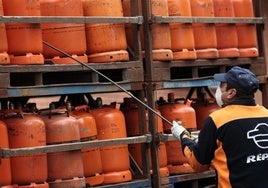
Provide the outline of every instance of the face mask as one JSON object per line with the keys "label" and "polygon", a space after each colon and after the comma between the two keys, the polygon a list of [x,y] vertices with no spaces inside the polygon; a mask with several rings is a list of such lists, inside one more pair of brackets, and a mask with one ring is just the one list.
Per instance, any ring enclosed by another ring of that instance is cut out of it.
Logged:
{"label": "face mask", "polygon": [[222,107],[223,103],[222,98],[222,94],[220,86],[218,86],[216,90],[215,96],[217,104],[218,104],[218,106]]}

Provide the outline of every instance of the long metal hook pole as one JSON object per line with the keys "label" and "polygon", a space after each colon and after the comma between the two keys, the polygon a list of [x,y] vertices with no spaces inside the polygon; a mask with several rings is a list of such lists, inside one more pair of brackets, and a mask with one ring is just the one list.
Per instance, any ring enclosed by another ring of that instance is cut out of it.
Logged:
{"label": "long metal hook pole", "polygon": [[89,69],[95,72],[103,77],[110,82],[116,86],[131,97],[133,98],[147,108],[162,119],[167,123],[172,126],[173,124],[168,120],[152,108],[138,98],[136,97],[131,93],[108,77],[103,74],[90,66],[89,65],[84,63],[73,57],[69,54],[50,44],[44,41],[43,42],[44,44],[49,47],[61,53],[75,61]]}

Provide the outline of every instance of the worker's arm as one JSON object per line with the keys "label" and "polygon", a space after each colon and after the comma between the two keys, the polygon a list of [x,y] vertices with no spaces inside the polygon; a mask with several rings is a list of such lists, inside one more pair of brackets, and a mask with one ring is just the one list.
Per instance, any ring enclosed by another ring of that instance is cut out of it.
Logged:
{"label": "worker's arm", "polygon": [[[183,132],[183,128],[175,126],[172,131],[173,135],[181,141],[183,152],[186,157],[187,158],[189,163],[195,171],[203,171],[208,169],[212,160],[214,156],[214,152],[216,148],[216,127],[214,123],[210,117],[205,120],[205,121],[204,125],[198,136],[198,142],[194,141],[185,130]],[[177,133],[181,133],[179,137]]]}

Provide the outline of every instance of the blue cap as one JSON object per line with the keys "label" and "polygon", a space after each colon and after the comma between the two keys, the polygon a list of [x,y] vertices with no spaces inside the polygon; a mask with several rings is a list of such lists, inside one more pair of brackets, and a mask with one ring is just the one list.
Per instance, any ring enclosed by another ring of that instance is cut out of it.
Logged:
{"label": "blue cap", "polygon": [[223,73],[215,74],[214,76],[214,80],[222,82],[226,82],[228,83],[236,89],[237,89],[239,93],[244,94],[250,95],[255,93],[259,87],[259,83],[258,79],[250,70],[236,66],[232,67],[227,73]]}

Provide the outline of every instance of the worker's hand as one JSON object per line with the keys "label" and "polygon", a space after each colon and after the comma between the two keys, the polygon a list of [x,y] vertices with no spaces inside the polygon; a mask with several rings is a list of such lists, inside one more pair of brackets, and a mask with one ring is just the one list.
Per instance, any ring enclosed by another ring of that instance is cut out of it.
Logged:
{"label": "worker's hand", "polygon": [[189,132],[183,127],[181,122],[179,120],[178,122],[174,121],[172,123],[173,125],[171,129],[171,131],[174,137],[180,140],[181,140],[181,138],[182,134],[187,133]]}

